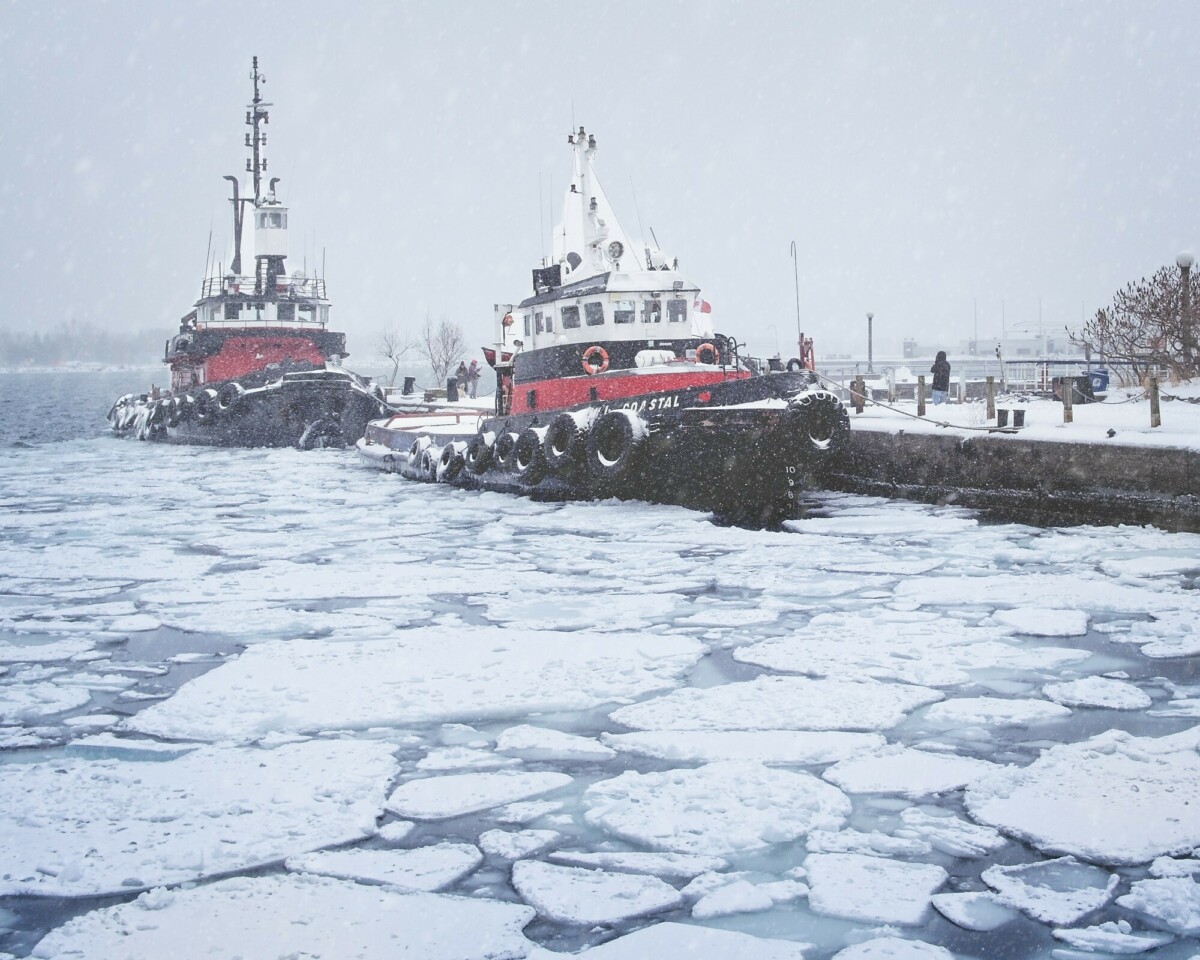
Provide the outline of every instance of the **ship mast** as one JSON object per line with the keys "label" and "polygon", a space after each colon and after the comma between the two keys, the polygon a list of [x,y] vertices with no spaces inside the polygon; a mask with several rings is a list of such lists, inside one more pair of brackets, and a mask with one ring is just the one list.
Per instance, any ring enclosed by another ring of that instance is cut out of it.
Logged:
{"label": "ship mast", "polygon": [[260,84],[265,84],[266,77],[258,72],[258,61],[256,56],[252,58],[253,70],[251,75],[254,87],[253,99],[246,114],[245,124],[252,127],[253,132],[245,134],[245,145],[252,148],[252,157],[247,159],[246,171],[252,173],[254,190],[254,204],[258,204],[261,198],[261,175],[267,168],[267,161],[260,148],[265,148],[266,135],[260,131],[260,124],[264,125],[269,122],[269,115],[266,109],[270,104],[263,101],[260,91]]}

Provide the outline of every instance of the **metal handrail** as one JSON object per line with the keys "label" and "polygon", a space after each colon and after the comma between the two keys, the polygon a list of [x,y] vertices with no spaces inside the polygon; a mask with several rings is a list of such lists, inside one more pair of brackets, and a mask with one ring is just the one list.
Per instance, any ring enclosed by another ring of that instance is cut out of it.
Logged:
{"label": "metal handrail", "polygon": [[202,283],[201,298],[232,296],[247,299],[326,300],[326,283],[324,279],[309,277],[298,279],[280,277],[277,281],[275,292],[269,293],[255,294],[256,277],[243,275],[234,277],[208,277]]}

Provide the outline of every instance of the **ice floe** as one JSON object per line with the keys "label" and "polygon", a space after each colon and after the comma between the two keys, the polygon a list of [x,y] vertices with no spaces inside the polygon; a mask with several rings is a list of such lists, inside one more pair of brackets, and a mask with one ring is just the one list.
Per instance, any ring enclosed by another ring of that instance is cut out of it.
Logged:
{"label": "ice floe", "polygon": [[875,754],[841,761],[826,770],[822,777],[849,793],[895,793],[914,798],[938,794],[960,789],[986,773],[995,770],[997,765],[989,761],[898,746],[893,746]]}
{"label": "ice floe", "polygon": [[611,760],[617,755],[613,749],[592,739],[542,727],[523,724],[505,730],[496,739],[496,752],[528,760],[580,762],[591,762]]}
{"label": "ice floe", "polygon": [[290,871],[318,874],[346,880],[374,882],[417,891],[435,892],[450,886],[477,868],[482,861],[482,854],[474,845],[447,842],[406,850],[351,849],[325,852],[316,852],[287,858],[285,865]]}
{"label": "ice floe", "polygon": [[0,895],[84,896],[123,892],[207,877],[268,863],[321,847],[371,836],[395,765],[390,744],[378,742],[314,741],[267,750],[206,747],[152,762],[72,759],[0,765]]}
{"label": "ice floe", "polygon": [[833,960],[954,960],[955,955],[943,947],[917,940],[910,940],[892,936],[883,936],[850,946],[834,955]]}
{"label": "ice floe", "polygon": [[1200,811],[1194,799],[1200,795],[1200,729],[1158,738],[1138,737],[1115,729],[1082,742],[1051,747],[1026,768],[1004,768],[975,781],[966,791],[965,802],[972,816],[1051,853],[1068,853],[1093,862],[1117,865],[1148,863],[1157,856],[1189,853],[1200,844]]}
{"label": "ice floe", "polygon": [[10,723],[15,721],[34,722],[86,705],[92,699],[89,691],[84,686],[64,685],[52,682],[32,683],[0,683],[0,722]]}
{"label": "ice floe", "polygon": [[810,888],[808,904],[815,913],[859,921],[907,926],[920,925],[925,921],[932,895],[948,878],[947,872],[938,865],[905,862],[855,854],[810,854],[804,861]]}
{"label": "ice floe", "polygon": [[967,858],[981,857],[998,849],[1008,843],[1007,839],[993,828],[964,821],[947,811],[925,809],[914,807],[901,811],[902,825],[895,830],[896,837],[915,838],[925,840],[938,850],[952,856]]}
{"label": "ice floe", "polygon": [[535,914],[528,907],[495,901],[396,891],[389,888],[303,875],[229,879],[191,889],[148,891],[132,902],[102,908],[72,919],[40,940],[31,956],[52,960],[75,956],[120,958],[124,960],[209,960],[212,956],[279,957],[419,956],[423,960],[487,960],[523,957],[533,945],[520,932]]}
{"label": "ice floe", "polygon": [[1059,636],[1083,636],[1088,632],[1089,617],[1086,612],[1079,610],[1067,610],[1051,608],[1019,607],[1017,608],[997,610],[993,616],[994,621],[1019,633],[1034,636],[1054,637]]}
{"label": "ice floe", "polygon": [[534,855],[544,850],[558,841],[562,835],[556,831],[540,829],[517,831],[509,831],[494,829],[483,832],[479,838],[479,846],[487,855],[506,860],[515,860]]}
{"label": "ice floe", "polygon": [[1188,936],[1200,936],[1200,884],[1190,877],[1169,877],[1136,881],[1131,886],[1130,893],[1118,898],[1116,903],[1129,910],[1142,914],[1158,924],[1177,934]]}
{"label": "ice floe", "polygon": [[814,829],[838,829],[851,809],[850,802],[841,791],[806,773],[785,771],[750,762],[729,761],[709,764],[696,769],[643,774],[630,771],[590,786],[584,793],[587,821],[619,837],[660,850],[719,856],[792,840]]}
{"label": "ice floe", "polygon": [[570,775],[554,772],[497,771],[489,772],[456,774],[412,780],[399,786],[387,799],[386,808],[402,817],[418,820],[440,820],[471,814],[554,791],[572,782]]}
{"label": "ice floe", "polygon": [[772,908],[775,902],[770,895],[759,887],[742,879],[736,879],[699,899],[692,908],[692,917],[703,920],[726,915],[758,912]]}
{"label": "ice floe", "polygon": [[551,853],[547,859],[566,865],[596,868],[619,872],[644,873],[671,879],[690,879],[707,872],[728,869],[728,861],[718,857],[670,853],[633,851],[627,852],[609,852],[565,851]]}
{"label": "ice floe", "polygon": [[992,865],[981,873],[982,880],[996,892],[998,901],[1021,911],[1034,919],[1051,924],[1071,924],[1107,904],[1112,898],[1120,879],[1118,875],[1110,873],[1097,866],[1081,863],[1070,856],[1033,863],[1008,866]]}
{"label": "ice floe", "polygon": [[890,857],[913,857],[927,855],[933,848],[929,842],[919,839],[893,837],[878,831],[864,832],[851,829],[838,831],[811,831],[806,840],[806,847],[810,853],[850,853]]}
{"label": "ice floe", "polygon": [[[685,957],[689,960],[803,960],[810,944],[755,936],[747,933],[673,922],[663,922],[637,930],[579,954],[587,960],[646,960],[650,958]],[[536,960],[549,960],[548,956]]]}
{"label": "ice floe", "polygon": [[1062,705],[1044,700],[1024,699],[1006,699],[994,697],[953,698],[932,706],[924,713],[924,719],[931,724],[943,726],[980,726],[1011,725],[1024,726],[1061,720],[1071,715],[1071,711]]}
{"label": "ice floe", "polygon": [[1169,934],[1146,931],[1134,931],[1129,921],[1119,920],[1084,928],[1054,930],[1053,935],[1073,948],[1089,953],[1126,955],[1143,953],[1172,942],[1174,938]]}
{"label": "ice floe", "polygon": [[[169,700],[155,704],[128,720],[129,728],[158,736],[210,740],[252,740],[271,732],[310,732],[493,717],[527,716],[532,711],[584,709],[673,687],[704,651],[697,641],[683,637],[634,634],[573,634],[567,643],[559,635],[519,629],[440,627],[398,632],[388,639],[335,641],[303,639],[267,642],[250,647],[239,657],[187,683]],[[228,710],[230,701],[239,703],[238,710]]]}
{"label": "ice floe", "polygon": [[711,730],[695,731],[673,729],[666,732],[642,732],[601,735],[603,743],[621,752],[638,754],[663,760],[702,763],[726,760],[752,760],[768,764],[801,765],[830,763],[879,749],[887,743],[882,734],[844,731],[772,730],[728,731]]}
{"label": "ice floe", "polygon": [[522,860],[513,865],[512,882],[520,896],[544,917],[574,925],[612,924],[674,908],[683,904],[682,895],[672,886],[653,876],[617,873],[550,864],[531,860]]}
{"label": "ice floe", "polygon": [[747,730],[822,729],[867,731],[887,729],[899,723],[909,710],[942,699],[941,692],[920,686],[864,680],[764,676],[752,681],[732,683],[706,689],[688,688],[613,711],[612,720],[630,728],[654,730]]}
{"label": "ice floe", "polygon": [[1017,918],[1019,914],[1016,910],[999,902],[996,896],[989,892],[937,893],[930,899],[935,909],[953,923],[967,930],[985,932],[993,930]]}
{"label": "ice floe", "polygon": [[1147,708],[1154,702],[1148,694],[1133,684],[1116,679],[1096,676],[1078,680],[1044,685],[1042,693],[1051,700],[1067,707],[1091,707],[1121,710],[1135,710]]}

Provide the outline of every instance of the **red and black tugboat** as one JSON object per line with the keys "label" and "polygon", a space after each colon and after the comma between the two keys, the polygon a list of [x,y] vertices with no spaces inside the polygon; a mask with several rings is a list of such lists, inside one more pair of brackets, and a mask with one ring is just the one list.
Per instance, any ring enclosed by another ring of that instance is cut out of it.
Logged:
{"label": "red and black tugboat", "polygon": [[710,306],[671,258],[652,246],[635,247],[619,224],[592,169],[597,142],[582,127],[568,138],[574,153],[574,171],[555,238],[553,260],[532,271],[532,297],[495,307],[497,341],[485,354],[497,377],[495,411],[465,432],[463,425],[399,417],[373,421],[357,447],[364,461],[410,476],[477,488],[508,490],[555,498],[623,497],[709,509],[738,524],[771,524],[796,512],[798,494],[844,453],[850,424],[842,401],[816,383],[811,340],[801,336],[801,357],[763,362],[745,355],[736,339],[714,331]]}
{"label": "red and black tugboat", "polygon": [[345,334],[328,330],[329,308],[324,277],[301,270],[286,272],[288,209],[276,196],[277,177],[264,186],[267,107],[261,93],[262,77],[253,58],[253,97],[246,114],[246,144],[252,152],[246,166],[253,194],[240,195],[239,178],[231,175],[234,244],[228,271],[210,269],[192,310],[180,322],[179,332],[166,343],[164,360],[171,372],[170,389],[118,398],[107,416],[115,433],[146,440],[231,446],[298,446],[302,448],[350,444],[362,436],[368,419],[379,414],[384,395],[380,386],[339,366],[346,353]]}

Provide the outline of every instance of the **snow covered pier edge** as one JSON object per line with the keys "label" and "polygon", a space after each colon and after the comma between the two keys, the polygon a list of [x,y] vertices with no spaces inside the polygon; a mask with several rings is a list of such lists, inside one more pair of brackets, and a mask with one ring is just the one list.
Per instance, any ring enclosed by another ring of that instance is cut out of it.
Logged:
{"label": "snow covered pier edge", "polygon": [[1167,530],[1200,532],[1200,452],[1191,449],[1060,442],[998,434],[915,434],[855,428],[843,466],[825,481],[830,490],[900,497],[924,502],[952,503],[997,511],[1007,519],[1035,524],[1090,523],[1150,524]]}

